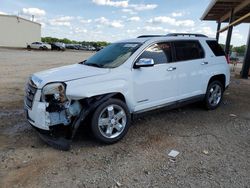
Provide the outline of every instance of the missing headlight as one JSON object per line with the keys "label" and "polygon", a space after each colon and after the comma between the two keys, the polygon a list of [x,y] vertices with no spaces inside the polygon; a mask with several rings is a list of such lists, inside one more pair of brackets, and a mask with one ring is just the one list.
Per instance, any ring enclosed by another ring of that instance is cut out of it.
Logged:
{"label": "missing headlight", "polygon": [[65,85],[62,83],[50,83],[52,84],[47,84],[42,90],[42,101],[49,102],[60,102],[62,103],[66,101],[67,99],[65,92]]}

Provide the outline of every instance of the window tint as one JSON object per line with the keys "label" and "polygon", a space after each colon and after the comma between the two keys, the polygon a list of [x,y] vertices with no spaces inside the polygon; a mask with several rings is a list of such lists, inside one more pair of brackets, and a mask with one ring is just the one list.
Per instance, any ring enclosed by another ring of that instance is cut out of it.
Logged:
{"label": "window tint", "polygon": [[153,59],[155,64],[161,64],[165,63],[172,62],[171,46],[170,43],[164,42],[165,43],[161,43],[155,44],[146,49],[141,55],[138,59],[138,60],[142,58],[149,58]]}
{"label": "window tint", "polygon": [[197,41],[175,41],[173,42],[175,49],[176,57],[176,61],[182,61],[196,59],[204,58],[204,52],[199,42]]}
{"label": "window tint", "polygon": [[206,41],[208,45],[213,52],[215,56],[225,56],[225,53],[221,47],[217,42],[218,41],[209,40],[211,41]]}

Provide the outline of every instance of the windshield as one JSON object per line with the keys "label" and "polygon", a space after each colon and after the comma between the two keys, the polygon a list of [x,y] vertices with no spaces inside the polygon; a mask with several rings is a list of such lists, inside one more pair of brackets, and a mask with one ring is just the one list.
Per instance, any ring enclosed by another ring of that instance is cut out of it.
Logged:
{"label": "windshield", "polygon": [[110,45],[98,52],[87,60],[86,60],[84,64],[89,66],[93,66],[103,68],[114,68],[119,66],[125,62],[141,45],[140,43],[114,43]]}

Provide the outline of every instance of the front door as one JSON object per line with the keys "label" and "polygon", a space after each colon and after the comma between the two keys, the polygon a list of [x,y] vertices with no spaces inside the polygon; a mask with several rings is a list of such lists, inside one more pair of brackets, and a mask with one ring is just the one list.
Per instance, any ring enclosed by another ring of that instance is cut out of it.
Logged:
{"label": "front door", "polygon": [[168,42],[163,42],[156,44],[154,44],[147,48],[139,57],[136,62],[143,58],[152,59],[154,60],[154,66],[148,67],[144,67],[133,69],[133,84],[134,98],[135,106],[134,111],[138,111],[143,110],[149,108],[153,108],[164,104],[173,102],[177,100],[179,95],[178,71],[178,67],[176,67],[176,63],[172,63],[172,55],[171,44]]}

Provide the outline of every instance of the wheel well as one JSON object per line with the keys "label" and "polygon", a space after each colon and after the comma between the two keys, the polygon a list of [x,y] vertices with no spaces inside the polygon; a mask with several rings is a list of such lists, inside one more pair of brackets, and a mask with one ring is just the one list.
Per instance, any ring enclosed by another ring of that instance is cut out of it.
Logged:
{"label": "wheel well", "polygon": [[214,75],[214,76],[210,78],[208,85],[212,82],[216,80],[216,81],[220,81],[223,86],[223,89],[225,89],[226,76],[224,74],[220,74],[218,75]]}
{"label": "wheel well", "polygon": [[126,102],[124,95],[120,93],[108,93],[106,94],[101,95],[93,96],[89,98],[82,99],[82,102],[86,100],[91,101],[93,100],[96,101],[100,100],[102,98],[107,97],[107,99],[110,98],[118,99],[124,102],[125,104]]}
{"label": "wheel well", "polygon": [[113,96],[112,97],[112,98],[119,99],[126,103],[125,96],[124,98],[123,94],[119,93],[117,93]]}

